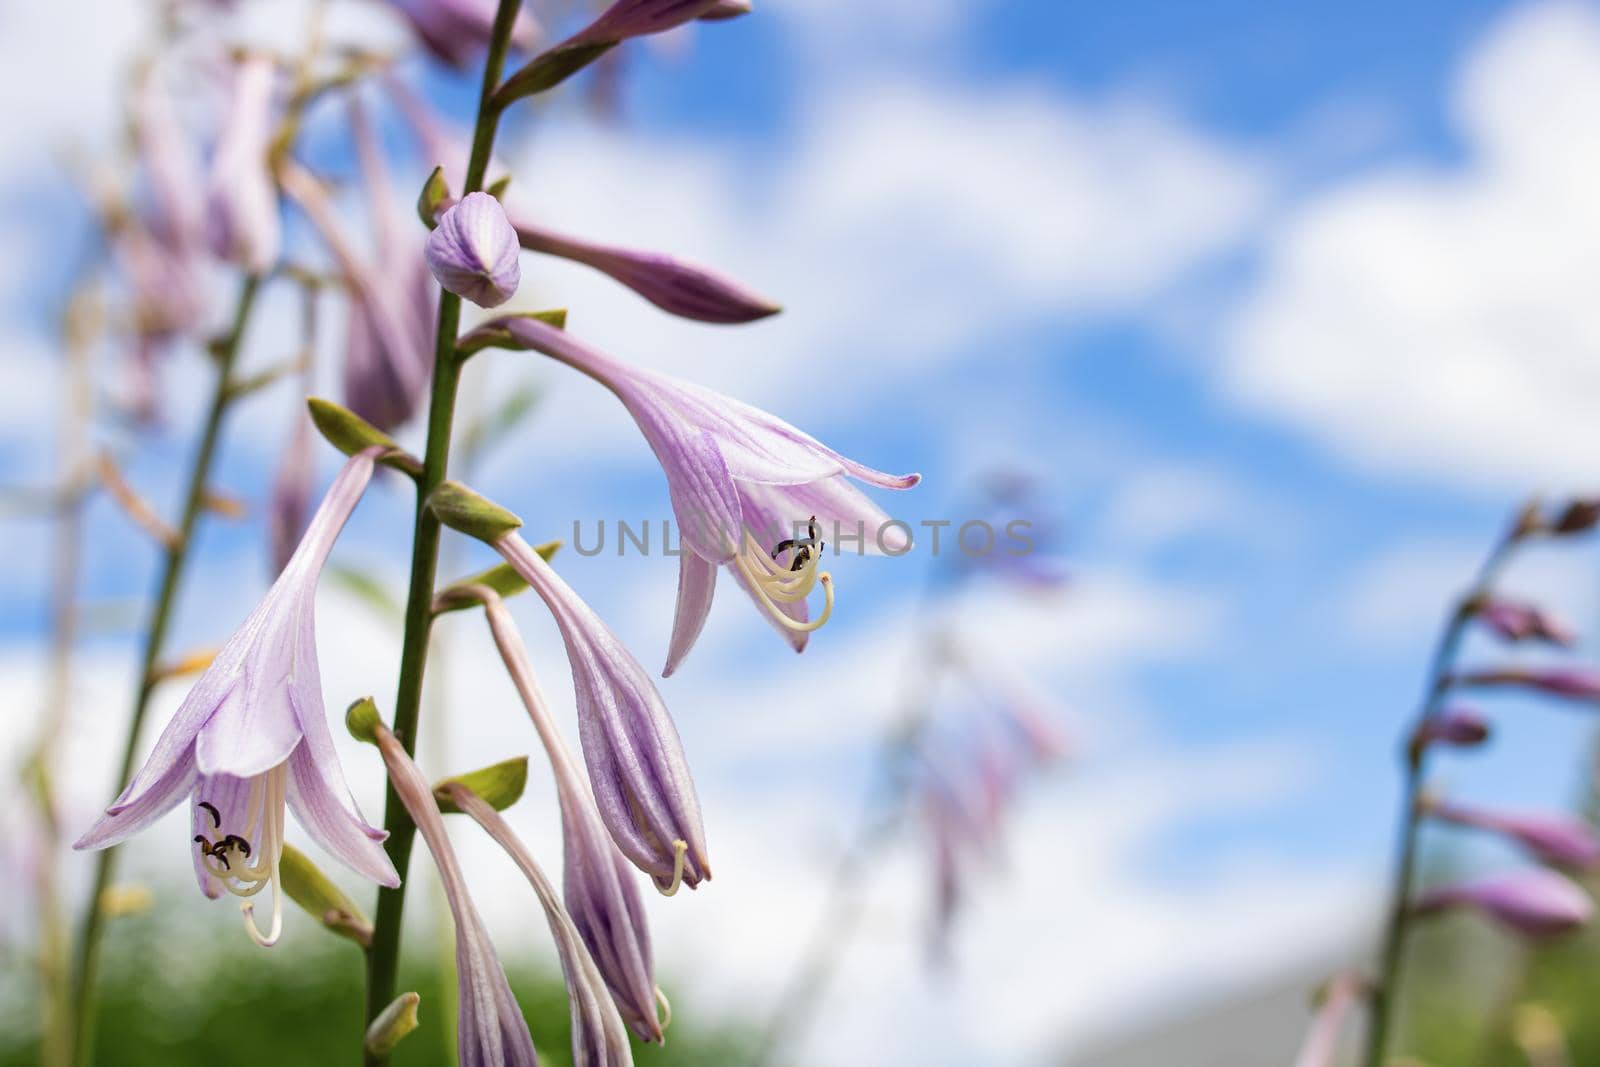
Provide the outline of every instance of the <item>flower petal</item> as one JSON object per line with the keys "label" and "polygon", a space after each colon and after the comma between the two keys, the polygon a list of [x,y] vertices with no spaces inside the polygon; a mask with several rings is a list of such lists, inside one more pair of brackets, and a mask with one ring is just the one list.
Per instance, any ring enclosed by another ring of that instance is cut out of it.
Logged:
{"label": "flower petal", "polygon": [[298,822],[319,846],[359,874],[390,889],[399,886],[400,880],[381,843],[388,834],[366,824],[354,808],[336,762],[324,763],[316,759],[308,733],[307,740],[296,749],[289,762],[287,801]]}
{"label": "flower petal", "polygon": [[96,849],[114,845],[158,819],[188,794],[198,777],[191,749],[170,763],[163,775],[152,782],[131,800],[121,800],[111,808],[74,843],[74,849]]}
{"label": "flower petal", "polygon": [[693,551],[681,551],[679,558],[680,569],[675,619],[666,663],[662,673],[664,677],[673,674],[700,634],[712,604],[717,574],[717,565],[707,561]]}

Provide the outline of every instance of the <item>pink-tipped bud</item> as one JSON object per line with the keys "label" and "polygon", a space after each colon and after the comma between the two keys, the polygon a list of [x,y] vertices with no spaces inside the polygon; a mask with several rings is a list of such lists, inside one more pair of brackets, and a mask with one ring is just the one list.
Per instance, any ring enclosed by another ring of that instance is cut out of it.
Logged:
{"label": "pink-tipped bud", "polygon": [[1472,747],[1483,743],[1489,738],[1491,731],[1488,721],[1477,711],[1462,707],[1452,707],[1443,710],[1430,717],[1419,726],[1413,741],[1413,748],[1419,751],[1429,745],[1436,743],[1459,747]]}
{"label": "pink-tipped bud", "polygon": [[1531,640],[1566,646],[1574,643],[1575,635],[1567,626],[1531,604],[1501,600],[1489,600],[1477,607],[1476,616],[1483,625],[1502,639],[1512,643]]}
{"label": "pink-tipped bud", "polygon": [[1511,814],[1480,810],[1438,801],[1424,803],[1424,811],[1434,819],[1458,825],[1468,826],[1500,834],[1514,841],[1538,860],[1556,866],[1584,870],[1600,866],[1600,835],[1585,821],[1570,816],[1557,814]]}
{"label": "pink-tipped bud", "polygon": [[518,237],[498,200],[486,193],[474,191],[444,212],[427,242],[425,257],[430,270],[443,288],[485,308],[498,307],[514,295],[520,280]]}
{"label": "pink-tipped bud", "polygon": [[1521,935],[1535,939],[1547,939],[1570,933],[1586,924],[1592,916],[1593,904],[1587,894],[1569,879],[1553,871],[1535,868],[1443,887],[1423,894],[1412,907],[1416,915],[1428,915],[1464,908],[1474,909]]}
{"label": "pink-tipped bud", "polygon": [[1453,686],[1500,687],[1523,687],[1556,696],[1582,701],[1600,701],[1600,672],[1584,668],[1558,667],[1544,669],[1512,668],[1464,673],[1452,676],[1448,681]]}

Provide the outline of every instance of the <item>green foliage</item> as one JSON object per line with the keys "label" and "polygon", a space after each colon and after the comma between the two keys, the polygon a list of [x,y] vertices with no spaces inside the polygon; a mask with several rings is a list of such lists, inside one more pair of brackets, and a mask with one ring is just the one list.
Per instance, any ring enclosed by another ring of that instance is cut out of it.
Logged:
{"label": "green foliage", "polygon": [[[182,905],[200,914],[153,914],[117,920],[108,931],[95,1063],[112,1067],[171,1067],[178,1064],[213,1064],[219,1067],[277,1067],[358,1062],[363,1035],[363,958],[357,946],[328,937],[300,915],[292,916],[282,944],[268,951],[252,947],[238,928],[236,912],[202,901],[196,894]],[[517,957],[518,949],[547,951],[544,925],[530,896],[527,944],[501,949],[544,1065],[571,1063],[568,1005],[553,955],[542,965]],[[412,940],[413,957],[401,971],[400,988],[420,992],[420,1028],[395,1048],[394,1067],[435,1067],[446,1062],[454,1039],[443,1031],[450,1014],[445,983],[426,933]],[[0,964],[0,1067],[37,1064],[39,1011],[37,985],[23,954],[6,954]],[[681,1005],[665,1047],[634,1045],[639,1067],[673,1067],[738,1062],[747,1046],[741,1033],[697,1025],[692,1007]]]}

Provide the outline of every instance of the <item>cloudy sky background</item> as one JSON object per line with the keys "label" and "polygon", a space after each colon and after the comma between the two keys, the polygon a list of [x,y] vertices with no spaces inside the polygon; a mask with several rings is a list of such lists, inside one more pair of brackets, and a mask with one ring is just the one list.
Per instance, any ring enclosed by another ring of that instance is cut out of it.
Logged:
{"label": "cloudy sky background", "polygon": [[[820,871],[853,828],[875,736],[892,717],[929,610],[1056,699],[1078,751],[1074,767],[1026,797],[1009,852],[959,930],[953,970],[929,978],[923,966],[928,879],[914,849],[885,854],[868,910],[871,921],[814,1034],[813,1063],[1030,1064],[1085,1047],[1301,962],[1360,947],[1383,874],[1396,794],[1394,753],[1442,607],[1524,495],[1600,489],[1599,403],[1600,8],[1580,3],[1057,4],[1051,0],[768,0],[755,16],[632,51],[621,121],[603,125],[561,106],[516,124],[505,145],[517,204],[576,233],[679,252],[728,270],[786,305],[782,317],[735,331],[679,323],[588,273],[525,258],[522,303],[571,308],[570,328],[613,352],[766,405],[865,463],[926,475],[922,488],[883,503],[905,519],[957,518],[972,479],[999,466],[1032,472],[1064,526],[1074,585],[1061,599],[1018,598],[984,586],[930,608],[916,599],[932,559],[839,560],[836,616],[797,659],[726,589],[695,655],[663,685],[699,781],[718,878],[703,891],[653,903],[667,988],[693,1011],[761,1014],[814,915]],[[97,0],[90,15],[52,5],[0,4],[0,35],[17,59],[0,78],[0,213],[12,250],[0,265],[0,473],[9,485],[47,479],[56,370],[49,313],[84,231],[59,161],[110,142],[117,78],[142,33],[133,5]],[[484,458],[477,480],[543,536],[569,536],[573,520],[666,518],[665,486],[638,434],[611,398],[574,374],[508,353],[472,365],[469,397],[538,382],[546,402],[529,426]],[[436,774],[531,750],[533,740],[474,618],[444,622],[446,680],[422,760]],[[1571,802],[1592,721],[1508,700],[1494,750],[1444,772],[1459,795],[1520,806]],[[49,528],[11,519],[0,525],[0,679],[15,724],[36,714]],[[114,793],[111,748],[128,701],[131,645],[124,630],[85,645],[66,787],[83,819]],[[184,593],[174,648],[218,641],[267,583],[260,526],[209,523]],[[664,656],[676,573],[670,559],[567,554],[560,567],[649,666]],[[322,597],[321,642],[328,702],[393,691],[394,621],[331,586]],[[296,403],[280,390],[256,398],[234,419],[219,482],[260,500]],[[95,505],[88,595],[114,610],[150,587],[153,555],[103,501]],[[169,366],[170,433],[130,462],[130,477],[162,503],[173,499],[205,368],[192,352]],[[1596,617],[1593,545],[1539,548],[1508,577],[1588,629]],[[408,530],[406,494],[381,486],[353,522],[339,555],[401,588]],[[128,871],[191,894],[176,821],[138,840]],[[554,629],[531,602],[517,608],[550,690],[570,701]],[[251,340],[251,360],[268,363],[293,344],[293,301],[274,298]],[[528,899],[488,894],[484,908],[507,943],[533,949]],[[545,856],[557,855],[548,789],[536,785],[515,819]],[[400,29],[375,8],[347,3],[340,33],[400,43]],[[376,760],[351,743],[345,759],[366,812],[381,810]],[[415,61],[407,73],[457,113],[469,92]],[[336,170],[347,161],[332,114],[312,134],[313,151]],[[476,870],[505,876],[492,850],[461,835]],[[219,906],[195,919],[230,931],[237,918]],[[153,718],[161,723],[182,692],[169,686]]]}

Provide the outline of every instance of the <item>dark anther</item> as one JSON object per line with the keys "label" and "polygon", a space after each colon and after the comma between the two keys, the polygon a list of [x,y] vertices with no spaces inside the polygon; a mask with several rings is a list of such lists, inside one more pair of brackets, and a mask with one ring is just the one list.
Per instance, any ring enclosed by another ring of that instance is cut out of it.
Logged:
{"label": "dark anther", "polygon": [[771,557],[775,562],[785,549],[795,550],[790,569],[792,573],[799,571],[809,562],[813,548],[820,553],[824,545],[817,540],[816,516],[812,516],[808,523],[808,537],[803,539],[786,539],[778,543],[771,552]]}
{"label": "dark anther", "polygon": [[206,810],[211,816],[215,828],[220,829],[220,814],[216,807],[208,802],[199,802],[198,807]]}
{"label": "dark anther", "polygon": [[225,847],[232,845],[238,849],[242,855],[248,858],[251,854],[251,847],[247,841],[241,837],[230,834],[225,837],[222,842],[222,846]]}
{"label": "dark anther", "polygon": [[211,854],[214,858],[221,862],[225,869],[231,871],[231,865],[227,857],[223,848],[214,848]]}

